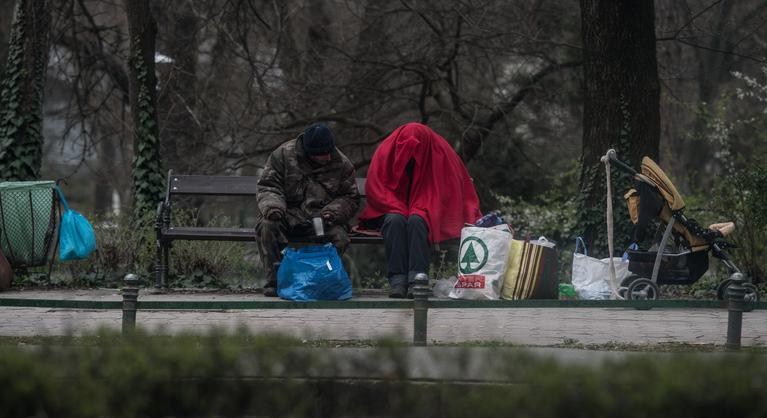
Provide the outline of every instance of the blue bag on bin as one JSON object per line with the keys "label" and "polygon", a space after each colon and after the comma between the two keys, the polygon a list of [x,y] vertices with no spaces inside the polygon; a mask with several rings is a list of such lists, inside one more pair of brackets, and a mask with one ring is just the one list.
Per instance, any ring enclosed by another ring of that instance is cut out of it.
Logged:
{"label": "blue bag on bin", "polygon": [[62,217],[59,235],[59,256],[61,261],[73,260],[86,258],[95,250],[96,242],[94,230],[86,218],[79,213],[70,209],[66,200],[60,189],[56,187],[57,192],[64,207],[65,211]]}
{"label": "blue bag on bin", "polygon": [[287,247],[279,267],[277,277],[277,291],[280,298],[296,301],[340,300],[346,300],[352,298],[352,288],[350,280],[344,269],[340,258],[335,247],[329,243],[321,246],[309,246],[296,249]]}

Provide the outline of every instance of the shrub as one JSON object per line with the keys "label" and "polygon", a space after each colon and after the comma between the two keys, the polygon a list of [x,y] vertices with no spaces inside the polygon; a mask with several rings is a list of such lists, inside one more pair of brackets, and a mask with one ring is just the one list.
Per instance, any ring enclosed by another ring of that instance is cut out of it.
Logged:
{"label": "shrub", "polygon": [[736,232],[731,237],[732,241],[739,247],[731,252],[736,262],[744,272],[757,281],[764,281],[767,270],[767,218],[767,166],[763,164],[746,168],[730,176],[724,177],[716,187],[714,192],[713,205],[720,218],[734,221],[737,226]]}
{"label": "shrub", "polygon": [[[250,245],[251,254],[248,253],[249,246],[243,243],[218,241],[178,241],[173,243],[173,250],[170,258],[171,286],[178,287],[242,287],[246,285],[245,277],[254,269],[259,260],[254,255],[255,244]],[[192,226],[200,224],[196,212],[184,211],[174,212],[174,225],[181,226]],[[234,224],[228,217],[218,217],[210,220],[206,225],[213,227],[228,227]],[[249,277],[248,284],[254,285],[253,277]]]}
{"label": "shrub", "polygon": [[576,228],[576,198],[578,191],[579,166],[577,161],[573,161],[570,169],[555,176],[550,190],[533,201],[526,201],[510,196],[496,196],[501,205],[499,209],[504,220],[511,223],[515,233],[515,238],[520,239],[528,237],[535,239],[541,236],[555,242],[558,255],[558,267],[557,271],[560,282],[569,283]]}
{"label": "shrub", "polygon": [[[154,214],[150,214],[136,223],[128,216],[89,219],[96,233],[97,249],[88,259],[63,262],[57,260],[50,278],[46,278],[47,267],[22,274],[15,283],[20,286],[120,287],[126,273],[137,273],[145,285],[153,284],[156,252],[157,251],[154,227]],[[174,243],[170,258],[169,286],[178,287],[234,287],[238,288],[255,285],[254,271],[256,266],[255,247],[233,242],[179,241]],[[194,226],[201,224],[196,211],[184,210],[173,210],[173,223],[178,226]],[[221,217],[207,222],[211,226],[232,226],[229,218]]]}
{"label": "shrub", "polygon": [[[243,333],[152,337],[140,332],[126,340],[113,333],[103,332],[79,344],[72,342],[31,347],[0,346],[0,416],[154,417],[175,416],[386,416],[495,417],[499,416],[574,417],[616,416],[627,417],[759,417],[767,415],[767,397],[763,396],[767,360],[760,354],[640,354],[617,356],[603,364],[565,363],[518,349],[456,347],[450,350],[418,351],[390,344],[353,352],[303,347],[298,340],[274,335],[253,336]],[[422,380],[412,374],[414,364],[450,364],[443,372],[451,378]]]}

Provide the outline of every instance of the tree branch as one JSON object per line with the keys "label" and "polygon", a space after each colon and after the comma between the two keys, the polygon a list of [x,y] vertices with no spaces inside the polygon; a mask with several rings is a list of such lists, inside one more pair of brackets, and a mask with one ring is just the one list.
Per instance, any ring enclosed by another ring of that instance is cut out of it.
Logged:
{"label": "tree branch", "polygon": [[662,40],[676,40],[684,29],[691,25],[695,20],[718,4],[722,3],[722,0],[716,0],[711,4],[700,11],[691,17],[688,21],[675,31],[674,35],[670,37],[656,39],[659,41]]}
{"label": "tree branch", "polygon": [[499,106],[482,125],[486,130],[492,130],[493,126],[502,118],[513,110],[534,88],[542,79],[551,74],[555,73],[564,69],[581,66],[583,62],[579,60],[567,63],[552,65],[542,70],[533,76],[524,87],[518,91],[505,103]]}

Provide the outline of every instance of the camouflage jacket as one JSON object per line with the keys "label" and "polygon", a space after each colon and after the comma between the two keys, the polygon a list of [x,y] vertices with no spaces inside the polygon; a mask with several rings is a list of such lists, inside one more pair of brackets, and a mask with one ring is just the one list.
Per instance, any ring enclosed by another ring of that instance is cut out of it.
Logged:
{"label": "camouflage jacket", "polygon": [[360,200],[355,178],[355,168],[349,159],[337,149],[331,154],[331,161],[323,165],[312,162],[304,152],[302,142],[302,135],[281,145],[269,157],[258,183],[258,222],[271,209],[280,210],[291,227],[310,224],[312,217],[322,213],[330,213],[335,224],[347,225],[358,209]]}

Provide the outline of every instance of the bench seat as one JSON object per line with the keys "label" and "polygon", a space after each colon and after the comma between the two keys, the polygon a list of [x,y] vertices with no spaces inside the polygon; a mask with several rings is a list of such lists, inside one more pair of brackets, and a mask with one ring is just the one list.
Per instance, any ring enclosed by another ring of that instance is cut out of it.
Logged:
{"label": "bench seat", "polygon": [[[163,238],[167,240],[195,240],[218,241],[243,241],[241,242],[255,241],[255,228],[230,228],[208,227],[168,227],[162,231]],[[362,244],[376,244],[383,243],[382,237],[350,234],[350,239],[351,243]],[[311,243],[316,242],[310,238],[304,239],[291,239],[290,242],[297,243]]]}

